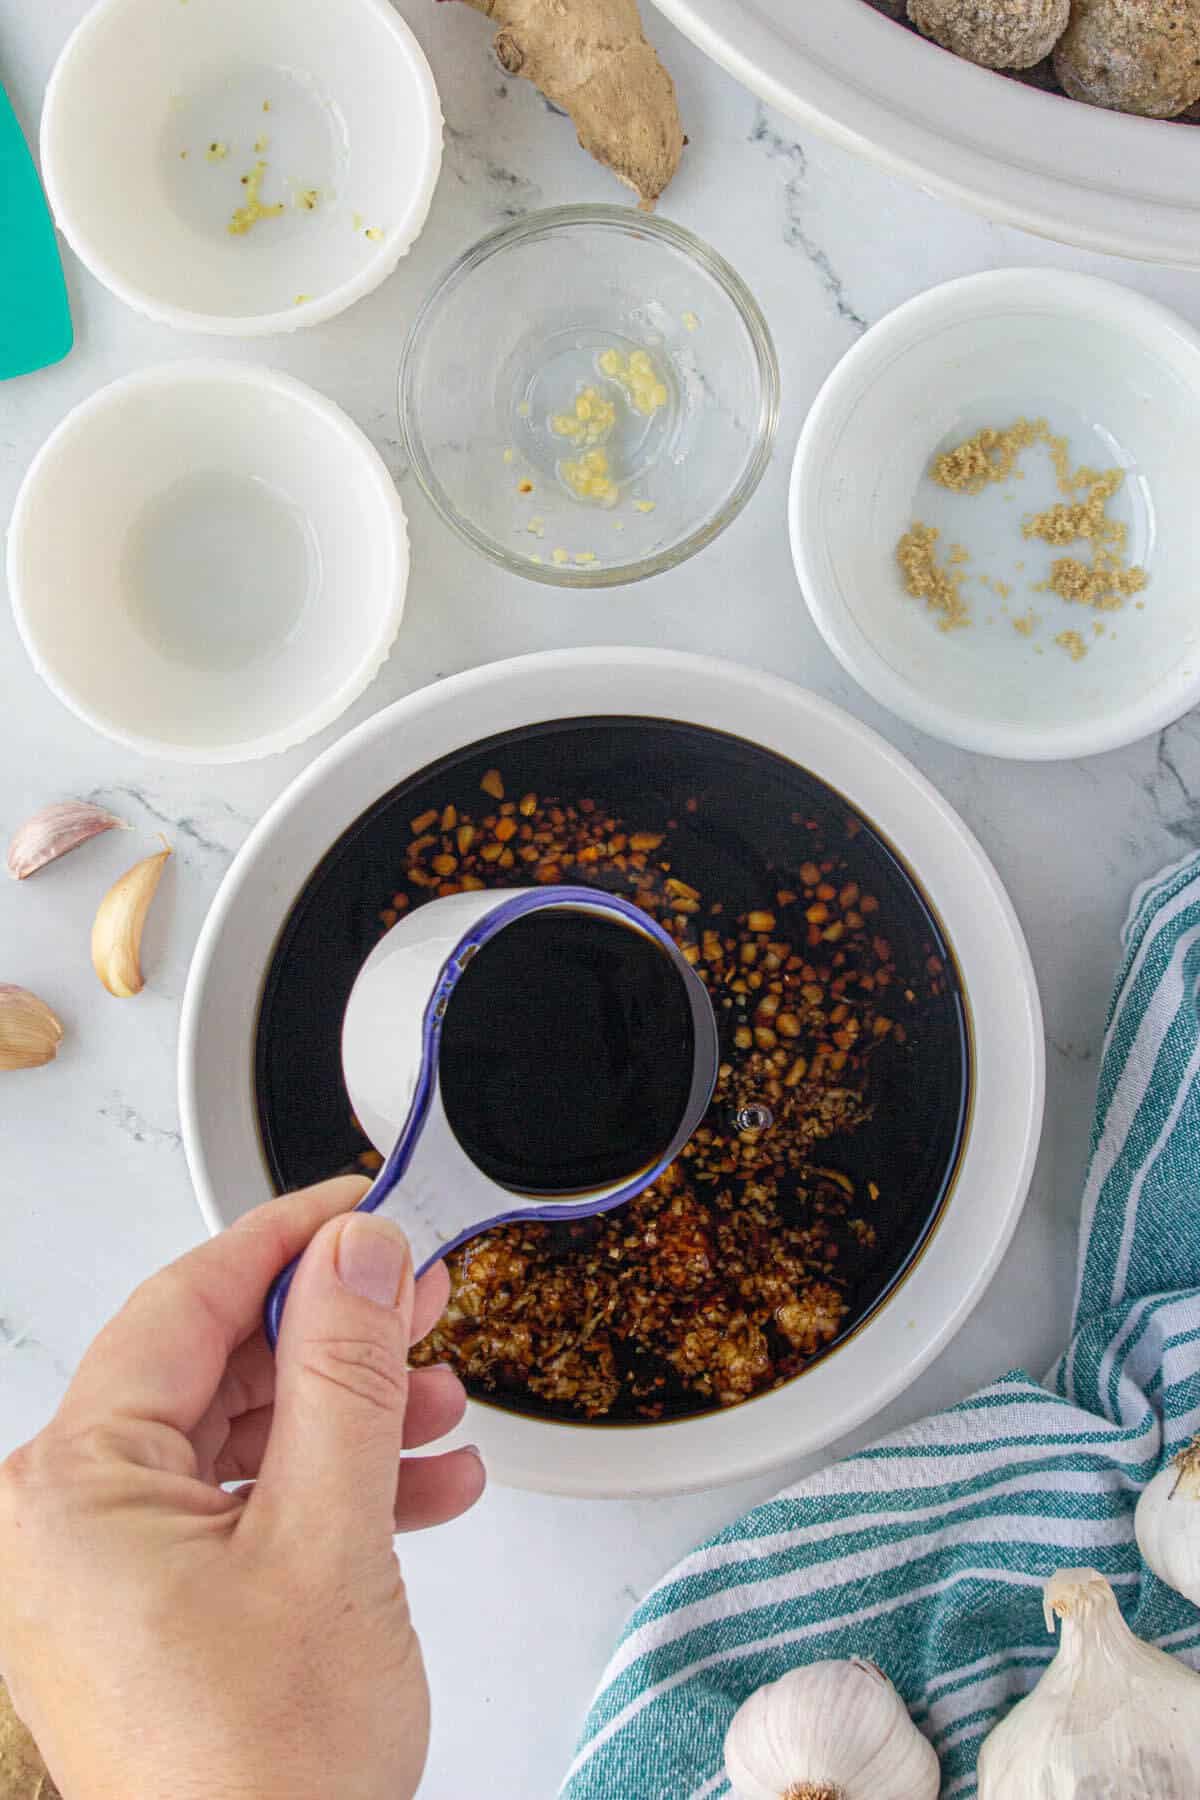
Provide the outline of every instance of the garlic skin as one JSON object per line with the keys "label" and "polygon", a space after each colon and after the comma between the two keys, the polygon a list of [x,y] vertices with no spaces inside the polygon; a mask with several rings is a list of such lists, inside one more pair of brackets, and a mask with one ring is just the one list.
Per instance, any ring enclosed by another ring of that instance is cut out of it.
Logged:
{"label": "garlic skin", "polygon": [[64,1034],[62,1024],[48,1006],[35,995],[20,986],[0,983],[0,1071],[12,1071],[43,1066],[53,1060]]}
{"label": "garlic skin", "polygon": [[1143,1558],[1155,1575],[1195,1604],[1200,1604],[1200,1436],[1152,1479],[1140,1497],[1135,1515],[1135,1535]]}
{"label": "garlic skin", "polygon": [[132,997],[142,990],[144,980],[140,963],[140,943],[148,910],[171,851],[170,847],[136,864],[112,886],[102,902],[94,920],[91,944],[93,965],[101,982],[110,993],[119,998]]}
{"label": "garlic skin", "polygon": [[1044,1602],[1048,1629],[1053,1631],[1055,1615],[1062,1621],[1060,1649],[1037,1685],[986,1738],[977,1762],[978,1800],[1131,1800],[1193,1800],[1200,1791],[1200,1677],[1179,1661],[1135,1637],[1122,1618],[1111,1586],[1093,1569],[1062,1569],[1046,1584]]}
{"label": "garlic skin", "polygon": [[820,1661],[794,1670],[756,1691],[741,1706],[728,1727],[724,1745],[725,1770],[739,1800],[937,1800],[940,1788],[940,1768],[933,1748],[912,1723],[905,1704],[887,1677],[874,1664],[857,1659]]}
{"label": "garlic skin", "polygon": [[101,808],[80,800],[67,800],[44,807],[20,825],[10,841],[7,857],[7,869],[14,879],[23,880],[51,862],[73,850],[91,838],[112,829],[129,829],[125,822]]}

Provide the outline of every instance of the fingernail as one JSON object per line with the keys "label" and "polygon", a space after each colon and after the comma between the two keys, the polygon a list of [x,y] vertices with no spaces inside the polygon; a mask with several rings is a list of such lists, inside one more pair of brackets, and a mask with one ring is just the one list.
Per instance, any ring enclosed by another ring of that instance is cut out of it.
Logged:
{"label": "fingernail", "polygon": [[462,1445],[461,1448],[473,1455],[482,1465],[483,1461],[482,1453],[477,1445],[473,1444]]}
{"label": "fingernail", "polygon": [[389,1309],[395,1308],[411,1258],[408,1242],[401,1229],[392,1222],[367,1213],[353,1213],[346,1221],[339,1235],[336,1253],[336,1270],[341,1283],[352,1293]]}

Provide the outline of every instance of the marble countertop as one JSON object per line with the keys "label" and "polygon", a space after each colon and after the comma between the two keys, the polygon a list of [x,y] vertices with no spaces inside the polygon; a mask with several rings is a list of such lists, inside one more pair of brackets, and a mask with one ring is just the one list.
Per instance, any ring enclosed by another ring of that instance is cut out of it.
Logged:
{"label": "marble countertop", "polygon": [[[809,621],[792,573],[785,523],[786,480],[797,431],[822,378],[867,325],[932,282],[1013,263],[1092,270],[1126,282],[1200,323],[1200,281],[1195,276],[1076,253],[952,209],[797,131],[708,63],[659,19],[650,24],[678,83],[690,148],[663,211],[708,239],[740,269],[762,303],[781,355],[784,406],[777,454],[758,494],[738,522],[700,557],[652,583],[592,597],[530,585],[488,566],[442,528],[401,463],[393,405],[395,367],[405,324],[437,272],[480,233],[540,205],[616,197],[611,183],[576,147],[571,127],[526,84],[505,81],[490,57],[488,28],[466,8],[400,0],[436,71],[447,120],[445,166],[426,233],[391,281],[340,319],[288,339],[220,343],[220,354],[272,363],[312,383],[343,405],[381,448],[409,509],[414,566],[404,627],[388,665],[355,710],[323,738],[268,763],[210,771],[145,761],[95,736],[51,698],[30,669],[6,608],[0,612],[0,836],[45,800],[70,794],[96,796],[145,829],[165,831],[178,852],[147,934],[150,986],[134,1005],[114,1004],[91,977],[87,939],[96,896],[127,862],[127,844],[107,838],[28,885],[0,883],[0,977],[38,990],[64,1017],[68,1039],[51,1069],[4,1077],[0,1090],[0,1455],[35,1431],[54,1407],[86,1343],[138,1280],[202,1236],[177,1129],[174,1056],[180,998],[198,927],[235,850],[268,801],[339,731],[413,689],[460,669],[519,652],[592,642],[694,648],[773,670],[834,699],[897,743],[957,807],[1001,870],[1027,934],[1042,990],[1049,1046],[1046,1130],[1032,1191],[1017,1237],[987,1296],[952,1346],[898,1402],[838,1450],[951,1401],[1013,1364],[1041,1372],[1065,1339],[1096,1060],[1123,912],[1132,885],[1200,839],[1200,723],[1194,716],[1130,750],[1076,764],[1025,766],[981,759],[931,741],[879,711],[834,664]],[[495,1490],[470,1518],[402,1546],[432,1676],[436,1719],[425,1793],[437,1800],[485,1790],[506,1800],[542,1800],[553,1793],[594,1683],[629,1607],[679,1554],[780,1483],[766,1480],[681,1499],[630,1504],[569,1502]],[[66,254],[78,345],[65,363],[0,390],[0,516],[5,518],[32,453],[71,405],[125,371],[214,349],[142,320],[111,298]],[[0,72],[23,123],[32,126],[53,60],[85,0],[45,0],[11,12],[0,45]]]}

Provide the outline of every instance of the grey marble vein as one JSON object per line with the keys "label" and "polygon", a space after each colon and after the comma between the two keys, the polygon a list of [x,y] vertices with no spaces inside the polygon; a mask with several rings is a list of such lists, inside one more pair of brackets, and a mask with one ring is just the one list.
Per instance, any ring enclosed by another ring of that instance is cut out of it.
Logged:
{"label": "grey marble vein", "polygon": [[447,121],[444,127],[446,165],[462,185],[474,188],[482,187],[491,211],[501,218],[515,220],[525,216],[542,203],[542,190],[538,185],[508,168],[476,141],[475,134],[452,125]]}
{"label": "grey marble vein", "polygon": [[0,1351],[16,1350],[24,1347],[31,1342],[27,1332],[2,1315],[0,1315]]}
{"label": "grey marble vein", "polygon": [[139,1144],[168,1147],[177,1150],[181,1149],[182,1141],[180,1132],[176,1129],[163,1128],[150,1123],[138,1112],[123,1101],[115,1100],[99,1109],[99,1115]]}
{"label": "grey marble vein", "polygon": [[[119,810],[121,801],[133,802],[154,820],[168,828],[197,849],[227,861],[231,859],[237,847],[225,844],[210,836],[194,816],[186,814],[177,817],[164,811],[153,803],[142,788],[132,785],[95,788],[87,796],[89,801]],[[215,806],[244,832],[250,829],[252,821],[226,802],[218,802]]]}
{"label": "grey marble vein", "polygon": [[1047,1033],[1046,1042],[1054,1053],[1067,1062],[1080,1063],[1087,1063],[1093,1060],[1094,1050],[1091,1046],[1081,1045],[1071,1040],[1061,1041]]}
{"label": "grey marble vein", "polygon": [[780,160],[787,165],[784,187],[784,240],[790,247],[800,249],[812,265],[823,287],[833,302],[839,316],[861,334],[867,330],[869,322],[851,302],[844,283],[827,254],[813,238],[805,223],[807,208],[807,156],[799,141],[786,139],[771,126],[766,108],[757,102],[748,142],[772,160]]}
{"label": "grey marble vein", "polygon": [[10,1318],[0,1315],[0,1354],[24,1352],[45,1358],[55,1373],[64,1381],[70,1379],[72,1372],[52,1351],[26,1328],[18,1325]]}
{"label": "grey marble vein", "polygon": [[1175,747],[1178,737],[1190,739],[1192,734],[1186,730],[1190,720],[1185,718],[1160,731],[1157,739],[1153,772],[1144,784],[1145,791],[1168,834],[1188,846],[1200,842],[1200,793],[1194,793],[1180,766],[1180,759]]}

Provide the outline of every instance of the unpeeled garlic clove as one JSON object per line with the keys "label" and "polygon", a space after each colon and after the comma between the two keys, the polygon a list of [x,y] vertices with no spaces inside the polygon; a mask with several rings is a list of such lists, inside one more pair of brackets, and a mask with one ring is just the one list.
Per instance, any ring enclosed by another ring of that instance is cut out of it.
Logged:
{"label": "unpeeled garlic clove", "polygon": [[20,881],[95,836],[112,829],[130,829],[123,821],[105,810],[90,803],[73,799],[48,805],[27,819],[15,832],[9,844],[7,864],[10,875]]}
{"label": "unpeeled garlic clove", "polygon": [[144,981],[140,964],[140,943],[148,910],[171,851],[170,847],[136,864],[113,885],[99,907],[92,929],[92,959],[97,975],[107,990],[116,997],[132,997],[142,989]]}
{"label": "unpeeled garlic clove", "polygon": [[63,1036],[63,1026],[51,1009],[34,994],[19,986],[0,983],[0,1071],[11,1071],[42,1066],[54,1059]]}

